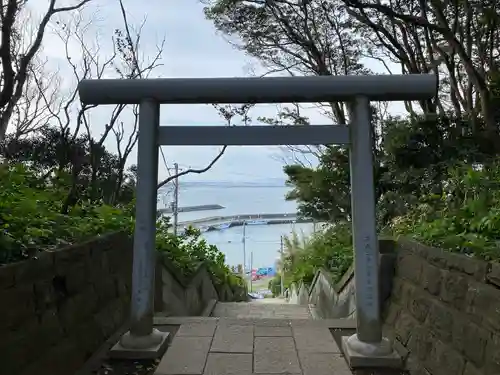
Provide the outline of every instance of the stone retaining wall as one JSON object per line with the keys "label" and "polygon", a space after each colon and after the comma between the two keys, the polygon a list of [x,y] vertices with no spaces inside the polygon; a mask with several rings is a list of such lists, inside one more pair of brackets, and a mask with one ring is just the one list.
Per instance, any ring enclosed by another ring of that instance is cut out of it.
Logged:
{"label": "stone retaining wall", "polygon": [[[334,276],[324,269],[319,269],[316,273],[314,279],[309,287],[302,283],[298,285],[292,284],[288,292],[288,299],[289,303],[313,305],[316,313],[319,317],[325,319],[352,318],[356,318],[355,280],[354,275],[354,266],[351,266],[338,283],[333,283]],[[395,258],[394,249],[394,242],[391,240],[379,239],[380,265],[380,278],[381,282],[379,291],[382,304],[386,301],[390,294],[394,269],[394,262]]]}
{"label": "stone retaining wall", "polygon": [[168,258],[160,256],[157,266],[156,274],[155,303],[155,311],[160,312],[164,316],[197,316],[201,314],[209,302],[214,299],[224,302],[234,302],[245,301],[249,298],[245,287],[232,289],[227,285],[217,286],[213,275],[209,273],[205,264],[201,263],[193,275],[188,280],[177,270]]}
{"label": "stone retaining wall", "polygon": [[[125,324],[128,317],[131,285],[133,242],[125,233],[114,233],[77,245],[55,251],[42,253],[38,258],[0,267],[0,375],[71,375],[114,333]],[[212,277],[202,263],[190,280],[184,279],[179,271],[168,260],[161,257],[157,271],[155,308],[161,315],[176,316],[200,314],[210,300],[217,299],[225,301],[243,300],[246,296],[246,290],[232,290],[226,285],[215,289]]]}
{"label": "stone retaining wall", "polygon": [[0,374],[71,375],[122,324],[128,315],[132,253],[132,241],[122,233],[115,233],[81,244],[55,251],[42,253],[39,258],[0,267]]}
{"label": "stone retaining wall", "polygon": [[500,263],[485,262],[405,240],[396,243],[398,256],[392,294],[385,312],[385,331],[394,341],[396,349],[402,354],[407,368],[411,374],[422,375],[458,374],[469,375],[487,375],[500,374]]}
{"label": "stone retaining wall", "polygon": [[[384,334],[391,339],[404,360],[405,368],[413,375],[500,375],[500,262],[486,262],[402,239],[397,241],[387,240],[379,243],[381,254],[380,284],[381,301],[386,301],[383,305]],[[309,290],[305,285],[293,285],[288,292],[290,302],[315,305],[316,312],[323,318],[351,318],[355,316],[355,296],[353,271],[352,267],[337,285],[331,283],[332,277],[325,271],[319,270]]]}

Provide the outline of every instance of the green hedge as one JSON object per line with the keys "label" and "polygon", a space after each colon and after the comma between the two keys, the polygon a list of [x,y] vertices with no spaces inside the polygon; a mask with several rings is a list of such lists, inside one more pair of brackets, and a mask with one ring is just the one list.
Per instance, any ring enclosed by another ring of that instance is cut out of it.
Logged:
{"label": "green hedge", "polygon": [[[485,260],[500,260],[500,163],[496,161],[482,166],[460,165],[451,167],[443,184],[443,193],[439,195],[425,195],[418,198],[417,203],[405,215],[396,217],[382,230],[382,235],[395,237],[402,236],[409,237],[426,244]],[[347,270],[353,259],[351,223],[341,223],[329,226],[322,231],[300,241],[295,238],[290,238],[285,242],[289,245],[282,263],[285,269],[285,289],[292,282],[310,283],[317,269],[322,267],[330,271],[334,278],[333,282],[337,282]],[[270,282],[270,289],[279,294],[279,275]]]}
{"label": "green hedge", "polygon": [[[47,180],[41,178],[26,165],[18,164],[13,165],[3,164],[0,168],[0,248],[0,264],[18,261],[35,256],[38,252],[80,242],[101,234],[122,230],[132,234],[135,222],[133,201],[130,205],[116,207],[88,202],[81,202],[71,208],[68,214],[61,214],[62,205],[69,189],[63,180],[53,179]],[[162,219],[157,222],[157,234],[156,243],[158,251],[166,253],[175,265],[187,276],[195,270],[200,261],[206,262],[210,271],[219,282],[243,285],[242,279],[233,274],[225,264],[224,254],[219,251],[216,246],[210,245],[202,238],[199,231],[192,229],[181,235],[175,236],[169,232],[170,225],[167,219]]]}

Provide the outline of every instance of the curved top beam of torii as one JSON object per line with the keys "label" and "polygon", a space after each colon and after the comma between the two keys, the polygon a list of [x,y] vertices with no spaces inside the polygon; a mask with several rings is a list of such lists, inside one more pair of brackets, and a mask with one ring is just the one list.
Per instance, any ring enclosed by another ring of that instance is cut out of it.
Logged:
{"label": "curved top beam of torii", "polygon": [[119,79],[105,79],[83,80],[78,85],[80,100],[85,104],[97,105],[102,104],[138,104],[145,99],[150,99],[160,104],[196,104],[225,103],[229,104],[250,103],[273,103],[349,101],[358,96],[365,97],[371,101],[397,101],[430,99],[437,94],[437,77],[433,74],[406,74],[402,75],[372,75],[269,77],[200,78]]}

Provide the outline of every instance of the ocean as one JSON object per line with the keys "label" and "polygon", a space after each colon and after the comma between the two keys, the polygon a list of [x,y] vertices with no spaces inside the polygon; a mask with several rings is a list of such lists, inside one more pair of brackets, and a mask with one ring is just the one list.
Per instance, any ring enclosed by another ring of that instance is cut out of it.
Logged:
{"label": "ocean", "polygon": [[[289,189],[282,183],[277,182],[264,183],[215,181],[185,182],[180,181],[179,186],[179,207],[214,204],[223,206],[223,209],[204,211],[179,213],[178,218],[179,222],[216,216],[223,216],[249,214],[292,213],[297,212],[297,203],[285,200],[285,195]],[[203,236],[208,243],[216,245],[225,255],[227,265],[234,266],[244,263],[246,269],[265,267],[273,267],[280,251],[280,239],[282,235],[289,235],[294,231],[298,234],[307,236],[313,232],[314,227],[312,223],[296,223],[292,224],[260,225],[246,225],[246,260],[243,259],[243,227],[234,227],[218,231],[204,232]],[[159,192],[158,208],[170,206],[173,199],[173,187]]]}

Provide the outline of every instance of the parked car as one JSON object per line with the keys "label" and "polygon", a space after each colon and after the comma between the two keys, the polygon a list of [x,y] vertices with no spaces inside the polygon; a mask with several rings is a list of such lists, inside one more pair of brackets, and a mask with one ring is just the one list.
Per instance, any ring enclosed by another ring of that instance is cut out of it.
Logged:
{"label": "parked car", "polygon": [[261,295],[262,294],[256,293],[251,292],[253,293],[248,293],[248,296],[252,299],[261,299],[265,298]]}

